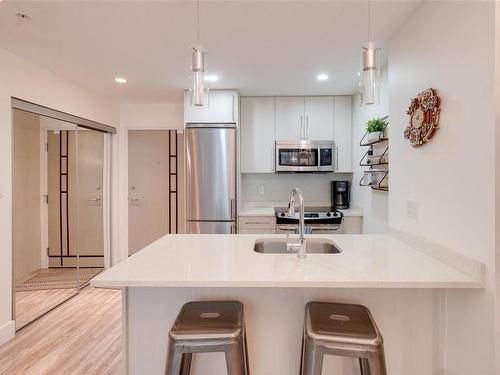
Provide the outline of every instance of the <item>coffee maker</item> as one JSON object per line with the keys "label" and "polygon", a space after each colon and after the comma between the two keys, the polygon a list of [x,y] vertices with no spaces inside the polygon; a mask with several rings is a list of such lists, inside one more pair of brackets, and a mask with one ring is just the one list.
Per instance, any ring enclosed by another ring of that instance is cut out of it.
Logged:
{"label": "coffee maker", "polygon": [[349,209],[349,181],[332,181],[332,209]]}

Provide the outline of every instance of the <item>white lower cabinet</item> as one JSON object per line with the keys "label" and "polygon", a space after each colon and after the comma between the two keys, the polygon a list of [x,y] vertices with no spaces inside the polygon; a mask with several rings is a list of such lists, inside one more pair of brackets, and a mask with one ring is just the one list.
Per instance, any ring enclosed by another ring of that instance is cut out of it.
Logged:
{"label": "white lower cabinet", "polygon": [[343,233],[346,234],[362,234],[363,228],[362,229],[363,223],[363,217],[361,216],[344,216],[343,225]]}
{"label": "white lower cabinet", "polygon": [[238,226],[238,234],[276,234],[276,220],[274,216],[240,216]]}

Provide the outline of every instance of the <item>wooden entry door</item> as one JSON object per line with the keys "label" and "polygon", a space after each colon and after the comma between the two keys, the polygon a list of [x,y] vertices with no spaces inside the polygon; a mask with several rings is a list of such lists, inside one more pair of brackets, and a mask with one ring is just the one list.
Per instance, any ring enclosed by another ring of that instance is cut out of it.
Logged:
{"label": "wooden entry door", "polygon": [[170,232],[169,231],[169,151],[169,130],[128,131],[128,147],[129,215],[129,256]]}
{"label": "wooden entry door", "polygon": [[48,131],[48,173],[49,263],[49,267],[76,267],[78,263],[78,245],[79,247],[79,267],[104,267],[103,210],[103,194],[104,134],[98,131],[86,130]]}
{"label": "wooden entry door", "polygon": [[91,266],[104,266],[103,209],[103,177],[104,155],[104,133],[91,130],[78,130],[78,219],[79,231],[80,267]]}

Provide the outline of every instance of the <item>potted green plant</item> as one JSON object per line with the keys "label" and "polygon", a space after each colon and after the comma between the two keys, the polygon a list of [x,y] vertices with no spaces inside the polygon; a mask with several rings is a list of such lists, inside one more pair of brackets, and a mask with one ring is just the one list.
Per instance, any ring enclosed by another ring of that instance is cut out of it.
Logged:
{"label": "potted green plant", "polygon": [[367,138],[367,142],[372,142],[377,140],[382,137],[382,133],[384,129],[386,124],[382,119],[378,118],[370,119],[367,123],[366,129],[368,133]]}

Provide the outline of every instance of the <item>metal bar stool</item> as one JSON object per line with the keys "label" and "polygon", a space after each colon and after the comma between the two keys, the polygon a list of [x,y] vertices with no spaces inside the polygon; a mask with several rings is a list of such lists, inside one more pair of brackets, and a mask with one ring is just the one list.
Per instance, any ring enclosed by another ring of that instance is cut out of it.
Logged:
{"label": "metal bar stool", "polygon": [[174,324],[169,333],[169,346],[165,370],[165,375],[189,375],[191,366],[192,354],[204,352],[225,352],[226,362],[228,375],[249,375],[249,368],[243,306],[239,301],[200,301],[198,302],[190,302],[184,305],[178,315]]}
{"label": "metal bar stool", "polygon": [[314,302],[309,302],[306,306],[302,349],[301,370],[301,375],[320,375],[322,370],[323,356],[327,354],[359,358],[360,366],[362,375],[387,375],[383,345],[383,339],[368,308],[361,305]]}

